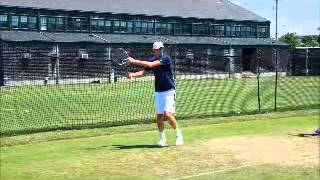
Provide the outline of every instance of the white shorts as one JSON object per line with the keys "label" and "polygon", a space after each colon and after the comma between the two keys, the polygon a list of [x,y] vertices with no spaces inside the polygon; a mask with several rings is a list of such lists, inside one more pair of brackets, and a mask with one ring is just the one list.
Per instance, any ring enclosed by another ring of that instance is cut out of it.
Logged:
{"label": "white shorts", "polygon": [[167,90],[169,91],[159,92],[155,92],[155,102],[156,110],[157,114],[164,114],[164,112],[168,112],[175,113],[175,90]]}

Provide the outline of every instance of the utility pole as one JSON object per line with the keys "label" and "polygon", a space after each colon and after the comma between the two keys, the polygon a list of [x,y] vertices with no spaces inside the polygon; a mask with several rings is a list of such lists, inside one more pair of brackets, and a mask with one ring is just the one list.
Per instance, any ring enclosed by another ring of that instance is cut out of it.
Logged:
{"label": "utility pole", "polygon": [[275,57],[275,70],[276,74],[275,89],[275,101],[274,108],[276,112],[277,108],[277,92],[278,76],[278,0],[274,0],[276,1],[276,35],[275,33],[276,41]]}

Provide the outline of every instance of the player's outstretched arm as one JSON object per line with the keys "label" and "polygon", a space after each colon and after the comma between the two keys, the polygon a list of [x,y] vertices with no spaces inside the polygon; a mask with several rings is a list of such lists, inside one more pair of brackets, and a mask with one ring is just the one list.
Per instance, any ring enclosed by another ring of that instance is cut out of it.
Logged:
{"label": "player's outstretched arm", "polygon": [[144,76],[145,72],[144,70],[140,71],[131,73],[128,74],[128,78],[131,79],[138,78]]}
{"label": "player's outstretched arm", "polygon": [[154,68],[160,66],[161,66],[161,64],[160,60],[154,61],[153,62],[145,61],[137,60],[131,57],[130,56],[128,60],[129,64],[129,65],[133,65],[142,67],[147,68]]}

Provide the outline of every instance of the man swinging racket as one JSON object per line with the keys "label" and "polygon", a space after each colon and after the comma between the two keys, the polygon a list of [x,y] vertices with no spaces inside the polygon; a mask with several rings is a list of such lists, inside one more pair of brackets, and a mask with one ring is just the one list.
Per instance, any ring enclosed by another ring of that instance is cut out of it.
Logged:
{"label": "man swinging racket", "polygon": [[175,112],[175,81],[173,77],[172,68],[170,58],[164,51],[164,46],[162,42],[155,42],[153,45],[154,56],[147,61],[137,60],[131,57],[129,57],[128,61],[129,65],[133,65],[143,67],[144,70],[133,73],[129,73],[129,78],[134,78],[143,76],[145,73],[145,71],[152,71],[155,77],[155,101],[157,117],[156,120],[159,132],[160,138],[158,145],[161,147],[167,146],[166,141],[164,130],[164,121],[167,119],[172,128],[176,130],[176,145],[183,145],[183,136],[180,129],[178,128],[176,120],[173,115]]}

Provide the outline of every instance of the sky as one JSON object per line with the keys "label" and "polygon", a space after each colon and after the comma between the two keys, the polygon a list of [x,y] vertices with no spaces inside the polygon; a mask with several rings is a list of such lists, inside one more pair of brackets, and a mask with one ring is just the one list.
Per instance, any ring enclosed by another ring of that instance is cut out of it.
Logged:
{"label": "sky", "polygon": [[[299,35],[318,35],[320,32],[316,29],[320,27],[320,0],[279,0],[278,13],[278,37],[287,33],[296,33]],[[251,11],[256,14],[261,16],[265,18],[271,22],[271,37],[275,38],[276,20],[275,10],[276,5],[275,0],[230,0],[230,1],[243,7]]]}

